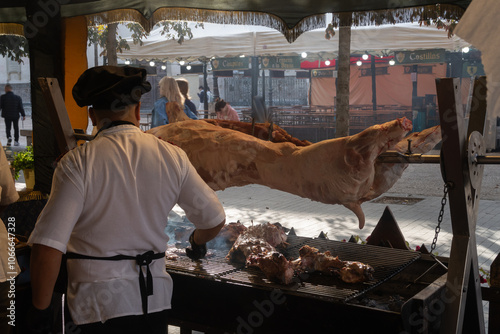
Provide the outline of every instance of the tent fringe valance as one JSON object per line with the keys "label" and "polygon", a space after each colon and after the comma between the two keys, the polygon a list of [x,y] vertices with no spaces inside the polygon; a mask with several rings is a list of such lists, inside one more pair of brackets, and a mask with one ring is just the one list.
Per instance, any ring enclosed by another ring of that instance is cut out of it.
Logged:
{"label": "tent fringe valance", "polygon": [[0,35],[11,35],[24,36],[24,30],[23,25],[15,23],[0,23]]}
{"label": "tent fringe valance", "polygon": [[287,41],[291,43],[303,33],[307,31],[319,28],[323,28],[326,26],[325,15],[316,15],[305,18],[292,28],[288,28],[285,22],[278,17],[270,14],[258,12],[249,12],[227,11],[182,8],[160,8],[153,13],[149,20],[138,11],[131,9],[123,9],[104,12],[86,16],[88,25],[92,26],[120,22],[137,22],[149,33],[155,25],[163,21],[187,21],[202,22],[224,24],[249,25],[257,25],[264,26],[278,30],[286,37]]}
{"label": "tent fringe valance", "polygon": [[139,11],[132,9],[120,9],[104,12],[88,15],[86,15],[87,23],[90,26],[106,25],[108,24],[122,22],[135,22],[141,25],[145,30],[149,32],[151,30],[150,21],[143,16]]}
{"label": "tent fringe valance", "polygon": [[155,24],[162,21],[169,20],[191,21],[224,24],[247,25],[257,25],[264,26],[278,30],[284,35],[288,42],[292,43],[303,33],[307,31],[319,28],[324,28],[326,25],[325,15],[316,15],[305,18],[292,28],[290,29],[282,19],[271,14],[258,12],[226,11],[180,8],[160,8],[153,13],[152,20]]}
{"label": "tent fringe valance", "polygon": [[[427,20],[441,18],[448,20],[458,20],[464,14],[464,9],[454,5],[450,5],[436,4],[438,5],[421,6],[417,7],[394,9],[389,9],[361,12],[352,12],[352,26],[358,26],[379,25],[388,24],[407,23],[427,21]],[[340,24],[340,13],[333,13],[332,24],[336,29]]]}

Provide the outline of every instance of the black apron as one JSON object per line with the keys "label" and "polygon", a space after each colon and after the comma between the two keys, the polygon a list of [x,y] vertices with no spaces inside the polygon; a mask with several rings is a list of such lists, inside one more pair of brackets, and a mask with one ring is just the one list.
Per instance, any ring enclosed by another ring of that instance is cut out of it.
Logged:
{"label": "black apron", "polygon": [[[148,251],[135,257],[128,255],[117,255],[109,257],[99,257],[91,256],[70,252],[66,252],[66,259],[80,259],[101,260],[112,261],[131,260],[135,260],[139,268],[139,282],[142,304],[143,314],[148,314],[148,296],[153,295],[153,284],[152,275],[150,271],[149,265],[153,260],[158,259],[165,257],[165,253],[155,253],[152,251]],[[143,266],[147,267],[146,268],[146,278],[144,277],[143,270]]]}

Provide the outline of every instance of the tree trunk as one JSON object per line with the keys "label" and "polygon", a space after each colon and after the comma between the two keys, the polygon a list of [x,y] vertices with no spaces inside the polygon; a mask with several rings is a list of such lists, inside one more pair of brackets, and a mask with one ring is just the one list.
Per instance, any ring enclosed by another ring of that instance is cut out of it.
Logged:
{"label": "tree trunk", "polygon": [[350,67],[350,53],[351,35],[352,13],[342,13],[340,16],[339,39],[339,47],[337,85],[336,121],[336,137],[344,137],[349,135],[349,99]]}
{"label": "tree trunk", "polygon": [[94,43],[94,66],[97,67],[99,65],[98,60],[99,56],[98,51],[98,43]]}
{"label": "tree trunk", "polygon": [[117,27],[118,23],[112,23],[108,25],[108,32],[106,45],[107,55],[108,65],[115,66],[117,65],[117,43],[116,39]]}

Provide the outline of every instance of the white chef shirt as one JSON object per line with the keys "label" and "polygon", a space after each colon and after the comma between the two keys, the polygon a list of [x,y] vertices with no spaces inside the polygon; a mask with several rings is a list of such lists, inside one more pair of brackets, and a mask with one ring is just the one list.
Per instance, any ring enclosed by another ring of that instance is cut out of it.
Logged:
{"label": "white chef shirt", "polygon": [[[198,228],[205,229],[215,227],[225,219],[223,208],[214,191],[210,189],[197,173],[184,152],[179,148],[142,131],[133,125],[120,125],[102,131],[94,140],[69,152],[60,160],[54,174],[50,197],[40,216],[29,240],[29,244],[38,243],[57,249],[91,256],[106,257],[121,254],[135,256],[151,250],[155,252],[165,252],[168,238],[164,232],[168,214],[176,203],[184,210],[188,219]],[[104,321],[112,318],[143,313],[138,280],[139,270],[135,260],[114,261],[70,259],[68,263],[68,304],[74,323],[81,324]],[[153,278],[154,294],[148,297],[148,308],[150,313],[171,308],[172,280],[166,272],[164,259],[153,260],[150,267]]]}
{"label": "white chef shirt", "polygon": [[[12,249],[13,249],[11,240],[9,240],[9,235],[3,222],[0,219],[0,282],[5,282],[7,279],[17,275],[20,271],[15,256],[11,258]],[[12,175],[9,164],[4,151],[0,142],[0,205],[5,206],[17,201],[19,198]],[[12,217],[14,220],[7,223],[8,227],[12,228],[10,237],[12,237],[15,232],[15,218],[17,217]],[[4,298],[6,296],[1,296],[0,298]]]}

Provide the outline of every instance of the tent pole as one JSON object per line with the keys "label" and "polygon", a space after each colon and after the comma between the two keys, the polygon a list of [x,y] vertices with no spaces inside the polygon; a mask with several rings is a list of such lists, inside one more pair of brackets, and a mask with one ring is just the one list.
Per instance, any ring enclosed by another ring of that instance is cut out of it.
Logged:
{"label": "tent pole", "polygon": [[377,109],[377,99],[376,80],[376,72],[375,59],[375,55],[370,55],[371,60],[371,64],[372,84],[372,95],[373,111],[375,112]]}

